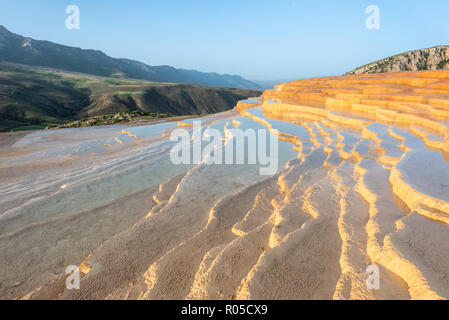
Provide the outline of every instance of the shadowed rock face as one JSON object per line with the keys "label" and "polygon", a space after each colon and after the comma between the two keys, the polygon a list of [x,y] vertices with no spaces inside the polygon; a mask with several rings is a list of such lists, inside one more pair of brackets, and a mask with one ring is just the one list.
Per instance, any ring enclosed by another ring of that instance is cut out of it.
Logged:
{"label": "shadowed rock face", "polygon": [[[171,164],[168,155],[171,146],[167,134],[176,127],[192,128],[190,122],[59,131],[37,132],[24,136],[8,135],[8,143],[2,144],[0,169],[5,178],[0,183],[0,255],[0,296],[4,298],[98,299],[449,299],[449,156],[449,71],[427,72],[319,78],[284,83],[264,92],[262,98],[239,102],[233,111],[202,118],[203,126],[220,130],[226,142],[230,128],[267,129],[279,139],[279,170],[274,176],[260,177],[258,166],[212,165],[202,164],[180,167]],[[82,276],[80,290],[65,290],[65,270],[67,264],[79,265]],[[367,267],[373,265],[379,269],[379,290],[367,288]]]}
{"label": "shadowed rock face", "polygon": [[351,75],[358,74],[381,73],[389,72],[408,71],[439,70],[445,70],[449,69],[449,46],[438,46],[430,48],[410,51],[380,60],[357,68],[347,73]]}

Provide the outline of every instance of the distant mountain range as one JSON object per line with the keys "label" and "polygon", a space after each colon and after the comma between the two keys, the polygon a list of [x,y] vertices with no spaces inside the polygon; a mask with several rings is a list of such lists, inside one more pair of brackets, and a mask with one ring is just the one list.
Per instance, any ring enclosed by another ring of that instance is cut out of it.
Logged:
{"label": "distant mountain range", "polygon": [[46,68],[7,63],[0,63],[0,131],[19,130],[43,128],[48,125],[58,125],[86,118],[114,114],[120,112],[139,112],[178,115],[196,115],[214,113],[231,109],[241,100],[260,95],[261,91],[235,88],[202,86],[193,84],[183,84],[152,82],[145,80],[118,79],[109,77],[102,77],[80,73],[64,72]]}
{"label": "distant mountain range", "polygon": [[89,74],[97,76],[140,79],[158,82],[188,83],[201,85],[253,89],[261,89],[259,85],[236,75],[223,75],[215,73],[206,73],[193,70],[176,69],[170,66],[150,66],[140,62],[128,59],[119,59],[110,57],[101,51],[95,50],[89,50],[57,44],[47,41],[36,40],[15,34],[0,25],[0,61],[33,66],[39,66]]}
{"label": "distant mountain range", "polygon": [[347,73],[348,75],[358,74],[379,73],[403,71],[439,70],[449,69],[449,46],[438,46],[430,48],[410,51],[383,59],[357,68]]}

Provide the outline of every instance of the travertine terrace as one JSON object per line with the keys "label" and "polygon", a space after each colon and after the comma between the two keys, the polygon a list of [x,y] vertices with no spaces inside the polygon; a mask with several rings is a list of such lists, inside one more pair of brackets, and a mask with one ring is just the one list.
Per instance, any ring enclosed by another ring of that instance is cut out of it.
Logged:
{"label": "travertine terrace", "polygon": [[[189,122],[105,128],[32,133],[23,137],[11,135],[0,150],[2,181],[0,185],[0,297],[34,299],[411,299],[448,299],[449,292],[449,71],[431,71],[307,79],[280,84],[259,98],[239,103],[233,111],[201,118],[205,127],[226,131],[230,127],[267,129],[278,136],[280,169],[274,176],[262,177],[254,166],[197,165],[178,167],[169,164],[167,134],[176,127],[190,128]],[[65,267],[70,264],[79,265],[83,276],[79,290],[65,290]],[[367,288],[367,267],[373,265],[380,269],[380,288]]]}
{"label": "travertine terrace", "polygon": [[[449,129],[449,71],[427,71],[309,79],[283,83],[264,93],[262,109],[266,118],[287,121],[302,126],[308,131],[311,145],[304,147],[304,140],[293,136],[280,134],[280,138],[290,139],[298,152],[299,164],[292,165],[277,181],[284,198],[279,202],[275,202],[275,226],[271,234],[273,251],[259,261],[260,265],[249,278],[248,297],[266,285],[270,273],[283,274],[268,264],[276,256],[275,251],[292,250],[313,240],[304,240],[305,234],[310,238],[319,237],[321,242],[333,235],[341,242],[339,262],[341,272],[332,297],[338,299],[404,298],[421,299],[449,298],[449,244]],[[366,290],[364,268],[368,264],[377,264],[384,271],[383,282],[379,290]],[[322,153],[321,177],[307,190],[304,178],[312,171],[301,172],[305,165],[315,161],[310,158],[317,152]],[[292,206],[308,210],[312,218],[297,225],[300,231],[293,232],[292,223],[298,219],[298,212],[291,212]],[[239,104],[240,113],[252,117],[243,104]],[[321,260],[328,259],[332,253],[323,248]],[[295,261],[300,264],[305,252],[299,250]],[[328,229],[323,237],[317,234],[325,225]],[[294,260],[289,254],[284,259]],[[327,198],[320,197],[327,192]],[[289,267],[294,270],[294,262]],[[291,232],[283,232],[284,228]]]}

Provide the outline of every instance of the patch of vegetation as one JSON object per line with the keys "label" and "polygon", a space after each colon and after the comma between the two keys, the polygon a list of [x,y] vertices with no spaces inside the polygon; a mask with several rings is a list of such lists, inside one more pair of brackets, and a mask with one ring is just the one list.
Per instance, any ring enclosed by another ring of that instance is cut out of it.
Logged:
{"label": "patch of vegetation", "polygon": [[110,85],[114,85],[114,86],[126,84],[126,82],[121,80],[115,79],[108,79],[104,80],[105,83]]}
{"label": "patch of vegetation", "polygon": [[118,91],[117,90],[116,95],[128,95],[139,94],[143,94],[146,92],[140,91],[134,91],[136,92],[130,91]]}
{"label": "patch of vegetation", "polygon": [[438,63],[437,68],[437,69],[442,70],[443,70],[448,63],[449,63],[449,59],[445,60],[443,60]]}
{"label": "patch of vegetation", "polygon": [[420,71],[428,70],[428,63],[429,53],[427,52],[421,52],[422,56],[422,57],[417,64],[417,70]]}
{"label": "patch of vegetation", "polygon": [[131,85],[136,85],[143,84],[141,83],[146,81],[135,81],[131,80],[119,79],[110,78],[104,80],[105,83],[112,86]]}
{"label": "patch of vegetation", "polygon": [[166,118],[172,116],[170,113],[166,113],[148,112],[137,110],[133,111],[127,110],[118,113],[91,117],[64,124],[50,124],[45,128],[73,128],[93,126],[107,125],[123,123],[156,119],[161,118]]}

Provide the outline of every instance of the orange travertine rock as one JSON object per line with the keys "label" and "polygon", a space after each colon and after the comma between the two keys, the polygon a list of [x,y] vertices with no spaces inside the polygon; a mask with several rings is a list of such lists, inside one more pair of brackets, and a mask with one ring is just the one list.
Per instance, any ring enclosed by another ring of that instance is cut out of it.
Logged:
{"label": "orange travertine rock", "polygon": [[178,127],[191,127],[194,126],[190,123],[178,122]]}
{"label": "orange travertine rock", "polygon": [[[291,141],[301,164],[287,167],[288,171],[280,176],[278,184],[282,196],[271,202],[275,209],[272,218],[274,225],[270,237],[271,250],[265,253],[242,282],[237,295],[241,299],[266,297],[269,288],[278,297],[304,296],[311,292],[298,293],[293,286],[279,284],[271,279],[302,279],[302,272],[294,273],[291,268],[306,268],[310,265],[323,268],[320,276],[332,278],[332,273],[326,274],[326,268],[331,269],[331,252],[324,253],[326,245],[333,245],[333,223],[338,225],[338,234],[341,241],[340,273],[332,298],[337,299],[440,299],[449,297],[449,282],[445,280],[449,272],[447,255],[447,243],[449,236],[449,71],[424,71],[360,75],[306,79],[280,84],[263,93],[261,105],[263,118],[250,110],[254,105],[241,103],[236,108],[242,116],[249,117],[273,131],[274,127],[271,120],[279,120],[295,124],[306,129],[311,137],[305,139],[278,133],[279,141]],[[380,290],[375,292],[366,289],[364,267],[370,263],[379,266],[383,278]],[[306,211],[317,225],[303,224],[301,231],[291,232],[295,227],[291,224],[300,218]],[[335,194],[339,197],[340,211],[333,213],[339,217],[338,222],[331,222],[333,215],[327,216],[332,211]],[[313,174],[309,172],[302,176],[294,172],[311,165],[316,168]],[[326,154],[327,159],[322,163],[311,157],[318,152]],[[321,267],[323,261],[312,258],[318,251],[329,260]],[[310,178],[321,175],[326,176],[309,187]],[[321,232],[320,227],[328,230],[316,241],[312,240]],[[336,193],[332,195],[326,180],[330,180]],[[307,254],[310,247],[315,247],[315,253]],[[282,258],[282,267],[275,262]],[[301,264],[306,258],[310,262]],[[309,276],[314,272],[305,271]]]}
{"label": "orange travertine rock", "polygon": [[[338,77],[315,78],[288,82],[278,85],[272,90],[266,90],[263,94],[264,101],[263,106],[264,111],[284,117],[288,114],[312,114],[328,118],[332,121],[339,121],[348,125],[356,124],[356,120],[339,118],[339,112],[349,112],[354,115],[368,120],[410,128],[412,132],[424,138],[430,147],[437,148],[446,153],[448,152],[447,141],[449,137],[448,122],[449,124],[449,71],[422,71],[420,72],[401,72],[385,74],[354,75]],[[419,128],[427,130],[440,137],[443,141],[436,143],[428,140],[424,133],[420,133]],[[242,106],[238,105],[241,111]]]}

